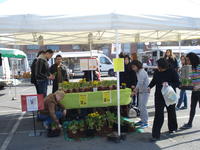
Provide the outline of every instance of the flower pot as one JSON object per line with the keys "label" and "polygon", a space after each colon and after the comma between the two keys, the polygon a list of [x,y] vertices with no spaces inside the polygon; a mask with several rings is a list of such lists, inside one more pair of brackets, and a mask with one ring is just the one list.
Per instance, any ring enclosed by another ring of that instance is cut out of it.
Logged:
{"label": "flower pot", "polygon": [[100,85],[98,88],[98,91],[102,91],[103,89],[102,85],[101,87]]}
{"label": "flower pot", "polygon": [[95,92],[99,89],[97,87],[93,87],[93,92]]}
{"label": "flower pot", "polygon": [[79,92],[84,92],[84,89],[83,88],[79,88]]}
{"label": "flower pot", "polygon": [[113,85],[113,90],[116,90],[117,88],[117,86],[115,85]]}
{"label": "flower pot", "polygon": [[93,129],[87,129],[86,131],[86,135],[87,137],[91,137],[95,136],[95,130]]}
{"label": "flower pot", "polygon": [[73,132],[70,130],[68,130],[67,133],[68,137],[71,138],[78,138],[78,136],[77,132]]}

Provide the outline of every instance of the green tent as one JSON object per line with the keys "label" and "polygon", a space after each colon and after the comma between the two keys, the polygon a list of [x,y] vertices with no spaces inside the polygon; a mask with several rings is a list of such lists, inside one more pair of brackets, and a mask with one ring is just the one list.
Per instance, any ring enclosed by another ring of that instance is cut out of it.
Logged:
{"label": "green tent", "polygon": [[10,49],[4,48],[0,48],[0,52],[2,57],[15,58],[25,58],[26,56],[26,55],[23,51],[16,49]]}

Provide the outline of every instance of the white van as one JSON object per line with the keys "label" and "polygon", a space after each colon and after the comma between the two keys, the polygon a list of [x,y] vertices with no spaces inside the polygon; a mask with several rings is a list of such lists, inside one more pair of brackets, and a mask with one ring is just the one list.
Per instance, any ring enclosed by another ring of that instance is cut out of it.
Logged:
{"label": "white van", "polygon": [[[82,76],[83,74],[83,73],[80,69],[80,59],[83,58],[90,58],[91,56],[91,52],[89,51],[83,51],[79,52],[62,52],[54,53],[53,58],[55,58],[59,53],[63,58],[63,65],[64,63],[73,75],[74,76]],[[92,50],[92,57],[96,57],[98,61],[99,66],[98,66],[102,76],[114,76],[114,71],[113,64],[110,58],[105,55],[104,55],[102,51]]]}

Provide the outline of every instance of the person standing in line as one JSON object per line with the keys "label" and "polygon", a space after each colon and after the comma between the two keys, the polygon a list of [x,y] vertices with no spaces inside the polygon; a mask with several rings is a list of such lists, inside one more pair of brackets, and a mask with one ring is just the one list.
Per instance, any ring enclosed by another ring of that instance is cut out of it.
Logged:
{"label": "person standing in line", "polygon": [[169,68],[175,69],[175,71],[178,71],[178,63],[176,58],[171,49],[168,49],[168,51],[167,49],[164,57],[167,61],[169,64]]}
{"label": "person standing in line", "polygon": [[174,105],[170,105],[167,107],[165,101],[161,92],[162,87],[167,84],[171,86],[174,89],[180,85],[179,77],[177,72],[173,69],[169,68],[169,65],[166,59],[162,58],[157,61],[158,70],[155,71],[153,77],[153,78],[149,85],[149,90],[155,86],[156,86],[155,95],[155,100],[154,98],[155,104],[155,112],[153,125],[152,132],[152,141],[156,141],[160,139],[160,134],[161,130],[164,120],[164,109],[166,106],[168,115],[168,124],[169,134],[170,134],[174,133],[177,129],[178,125],[177,126],[177,121],[175,107],[175,103]]}
{"label": "person standing in line", "polygon": [[44,55],[40,55],[37,60],[35,67],[35,74],[36,82],[38,89],[38,93],[36,94],[43,94],[45,98],[47,94],[48,79],[53,80],[55,78],[53,74],[52,76],[49,71],[49,68],[48,61],[53,55],[53,51],[50,49],[48,49]]}
{"label": "person standing in line", "polygon": [[141,62],[137,60],[136,60],[131,63],[132,69],[136,72],[137,78],[137,84],[134,90],[134,94],[138,93],[139,94],[138,105],[140,112],[140,118],[141,120],[134,125],[139,126],[141,127],[139,128],[144,128],[148,127],[148,119],[147,104],[149,96],[149,92],[148,88],[149,82],[149,78],[147,72],[144,70]]}
{"label": "person standing in line", "polygon": [[[187,98],[186,91],[183,89],[181,89],[180,92],[180,97],[178,101],[178,103],[176,107],[177,110],[182,109],[187,109]],[[186,62],[186,57],[185,56],[181,56],[181,60],[182,68],[180,70],[180,78],[183,78],[184,66],[185,68]],[[180,108],[181,104],[183,103],[181,102],[184,102],[184,106]]]}
{"label": "person standing in line", "polygon": [[192,65],[192,72],[190,76],[191,76],[192,82],[195,85],[192,92],[191,99],[190,111],[190,115],[188,123],[184,124],[180,129],[187,129],[192,128],[192,125],[194,117],[195,116],[197,103],[199,102],[199,108],[200,106],[200,58],[194,53],[188,53],[186,56],[187,63],[188,65]]}
{"label": "person standing in line", "polygon": [[35,71],[35,67],[37,60],[40,55],[45,55],[46,52],[43,50],[42,50],[38,52],[37,56],[33,61],[31,67],[31,84],[32,82],[35,86],[37,94],[38,92],[38,87],[36,83],[38,82],[36,82]]}
{"label": "person standing in line", "polygon": [[52,93],[56,92],[57,91],[59,87],[59,83],[62,83],[64,81],[69,81],[69,75],[68,75],[66,66],[62,64],[62,57],[61,55],[57,55],[55,59],[55,64],[53,64],[50,68],[50,73],[54,75],[55,77],[55,79],[53,81]]}

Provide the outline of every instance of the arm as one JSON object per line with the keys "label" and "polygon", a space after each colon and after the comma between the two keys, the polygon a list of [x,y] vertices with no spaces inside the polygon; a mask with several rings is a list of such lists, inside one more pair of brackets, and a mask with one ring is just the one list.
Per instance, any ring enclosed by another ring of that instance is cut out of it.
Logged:
{"label": "arm", "polygon": [[157,71],[155,71],[153,77],[153,78],[150,83],[148,87],[151,88],[153,88],[156,84],[156,77]]}
{"label": "arm", "polygon": [[42,73],[43,64],[44,65],[45,65],[43,61],[44,60],[38,59],[35,66],[35,75],[36,79],[38,78],[42,78],[43,79],[48,77],[44,76],[46,75]]}
{"label": "arm", "polygon": [[136,71],[131,71],[130,80],[130,85],[132,86],[136,86],[137,84],[137,76],[135,72]]}
{"label": "arm", "polygon": [[53,103],[49,103],[48,106],[49,114],[52,120],[58,125],[59,125],[59,121],[56,116],[55,111],[55,104]]}
{"label": "arm", "polygon": [[144,79],[145,78],[143,73],[141,72],[140,71],[137,77],[139,77],[137,79],[138,81],[137,82],[136,89],[139,89],[143,87]]}

